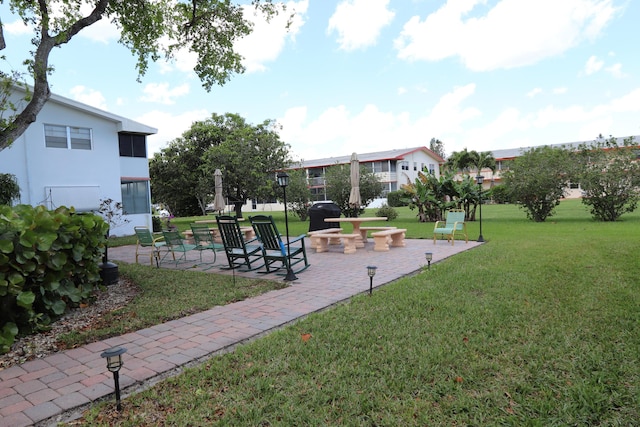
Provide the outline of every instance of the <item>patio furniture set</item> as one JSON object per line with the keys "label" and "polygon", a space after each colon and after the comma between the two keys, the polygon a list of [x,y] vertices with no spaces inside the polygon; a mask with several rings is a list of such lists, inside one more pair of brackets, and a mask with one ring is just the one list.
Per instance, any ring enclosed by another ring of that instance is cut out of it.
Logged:
{"label": "patio furniture set", "polygon": [[[217,259],[217,252],[225,252],[228,265],[219,265],[220,269],[238,269],[244,271],[251,271],[264,267],[264,273],[269,273],[284,269],[290,269],[298,264],[298,273],[309,266],[303,235],[289,240],[289,244],[283,241],[271,216],[259,215],[249,217],[252,227],[241,227],[237,217],[224,215],[216,217],[217,228],[211,228],[207,222],[192,223],[189,230],[182,235],[177,231],[162,230],[162,236],[155,237],[148,227],[134,227],[138,241],[136,248],[136,264],[143,251],[147,250],[151,266],[154,260],[157,267],[168,259],[169,255],[177,267],[180,263],[195,262],[186,256],[193,251],[199,251],[199,261],[198,266],[207,265],[206,270],[214,267]],[[203,251],[213,254],[213,262],[203,262]]]}

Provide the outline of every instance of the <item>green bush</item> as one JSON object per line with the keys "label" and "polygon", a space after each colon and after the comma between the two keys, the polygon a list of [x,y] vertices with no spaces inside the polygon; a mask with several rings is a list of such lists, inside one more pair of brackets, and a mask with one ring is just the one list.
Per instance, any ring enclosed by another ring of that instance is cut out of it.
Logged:
{"label": "green bush", "polygon": [[9,205],[20,197],[20,188],[18,184],[17,179],[14,175],[5,173],[0,173],[0,205]]}
{"label": "green bush", "polygon": [[488,196],[490,198],[496,203],[502,204],[511,202],[511,196],[509,191],[506,185],[502,184],[497,185],[490,189]]}
{"label": "green bush", "polygon": [[407,197],[406,192],[405,192],[401,190],[396,190],[398,191],[392,191],[387,194],[387,200],[388,206],[393,207],[397,207],[408,206],[408,204],[407,203],[402,201],[403,198]]}
{"label": "green bush", "polygon": [[376,216],[381,217],[387,217],[387,221],[391,221],[397,218],[398,214],[396,210],[392,207],[386,204],[383,204],[376,212]]}
{"label": "green bush", "polygon": [[95,285],[100,282],[99,267],[104,249],[108,225],[101,217],[93,214],[76,214],[74,210],[62,207],[50,212],[42,206],[19,205],[14,207],[0,206],[0,354],[8,351],[16,335],[30,333],[41,328],[64,313],[69,306],[74,306],[90,297]]}
{"label": "green bush", "polygon": [[154,233],[157,232],[161,232],[162,230],[162,222],[159,216],[153,216],[152,219],[152,228]]}

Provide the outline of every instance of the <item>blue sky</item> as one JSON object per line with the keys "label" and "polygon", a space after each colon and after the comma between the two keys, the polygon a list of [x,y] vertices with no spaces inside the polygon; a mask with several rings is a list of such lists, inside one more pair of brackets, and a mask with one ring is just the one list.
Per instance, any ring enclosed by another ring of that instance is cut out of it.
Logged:
{"label": "blue sky", "polygon": [[[442,140],[447,154],[466,148],[477,151],[592,140],[600,134],[619,136],[640,135],[640,50],[637,46],[637,24],[640,20],[640,1],[620,0],[303,0],[286,3],[298,13],[289,32],[284,29],[284,16],[267,24],[256,18],[255,33],[236,46],[245,58],[246,73],[207,93],[193,72],[193,58],[185,51],[175,63],[154,63],[139,84],[130,52],[117,43],[118,33],[107,21],[86,29],[50,57],[56,71],[50,79],[53,92],[158,128],[158,134],[149,138],[150,156],[189,128],[193,121],[205,119],[214,113],[236,112],[254,124],[273,118],[282,126],[281,139],[290,145],[294,158],[305,160],[429,144],[432,137]],[[5,53],[9,66],[20,66],[33,34],[11,15],[6,4],[1,4],[0,13],[7,42]]]}

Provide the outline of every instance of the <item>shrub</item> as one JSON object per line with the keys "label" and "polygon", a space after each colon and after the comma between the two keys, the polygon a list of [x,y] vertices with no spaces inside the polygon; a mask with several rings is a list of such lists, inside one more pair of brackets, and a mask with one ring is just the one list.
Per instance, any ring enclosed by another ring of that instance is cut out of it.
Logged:
{"label": "shrub", "polygon": [[74,210],[62,207],[50,212],[42,206],[19,205],[15,207],[0,206],[0,353],[7,352],[17,334],[32,332],[41,328],[66,311],[67,307],[76,305],[90,297],[96,283],[100,282],[99,266],[105,246],[105,236],[108,226],[101,217],[93,214],[76,214]]}
{"label": "shrub", "polygon": [[398,191],[392,191],[387,194],[387,200],[388,206],[393,207],[397,207],[408,206],[408,203],[404,202],[403,199],[407,197],[407,193],[401,190],[396,190]]}
{"label": "shrub", "polygon": [[376,212],[376,216],[381,217],[387,217],[387,221],[391,221],[397,218],[398,214],[396,210],[392,207],[386,204],[383,204]]}
{"label": "shrub", "polygon": [[161,232],[162,230],[162,223],[160,217],[154,216],[152,218],[152,226],[153,232]]}
{"label": "shrub", "polygon": [[511,202],[511,197],[508,189],[506,185],[502,184],[497,185],[490,189],[488,197],[489,197],[496,203],[502,204]]}
{"label": "shrub", "polygon": [[9,205],[20,197],[20,189],[16,178],[14,175],[5,173],[0,173],[0,205]]}

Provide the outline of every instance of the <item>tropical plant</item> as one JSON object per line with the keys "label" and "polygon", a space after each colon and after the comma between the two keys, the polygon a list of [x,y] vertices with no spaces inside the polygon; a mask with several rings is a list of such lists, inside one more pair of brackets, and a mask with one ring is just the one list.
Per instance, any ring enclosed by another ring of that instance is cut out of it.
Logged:
{"label": "tropical plant", "polygon": [[53,319],[63,314],[69,306],[76,306],[91,295],[93,288],[100,280],[98,265],[102,257],[108,225],[100,216],[92,214],[78,214],[72,209],[62,207],[50,212],[43,206],[19,205],[15,207],[0,206],[0,352],[6,352],[18,333],[28,333],[46,326]]}

